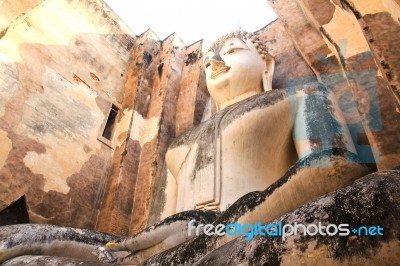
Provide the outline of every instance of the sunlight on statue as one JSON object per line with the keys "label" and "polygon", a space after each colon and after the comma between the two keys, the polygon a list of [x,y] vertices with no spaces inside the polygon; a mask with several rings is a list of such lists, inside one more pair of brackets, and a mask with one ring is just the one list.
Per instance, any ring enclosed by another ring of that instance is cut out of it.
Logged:
{"label": "sunlight on statue", "polygon": [[[319,83],[309,84],[293,90],[272,90],[271,86],[275,60],[269,55],[265,46],[252,34],[244,32],[234,32],[224,36],[214,43],[204,57],[204,65],[208,90],[219,111],[213,117],[179,137],[171,144],[166,155],[167,175],[166,201],[162,218],[169,217],[167,223],[162,221],[151,229],[108,245],[111,250],[128,250],[136,252],[120,263],[139,263],[161,251],[189,238],[187,234],[188,220],[183,222],[178,215],[182,213],[200,222],[196,217],[199,213],[192,210],[218,213],[222,211],[215,223],[228,223],[237,220],[243,223],[267,222],[312,200],[346,185],[369,172],[369,168],[357,163],[357,156],[349,133],[333,95]],[[202,235],[203,240],[207,239],[208,247],[216,248],[234,239],[228,236],[215,236],[209,237]],[[179,252],[172,250],[161,254],[159,260],[163,262],[171,251],[172,257],[179,257]],[[194,239],[178,247],[195,249]],[[197,258],[206,255],[208,250],[198,250]],[[157,260],[157,255],[149,261]],[[169,220],[177,217],[174,223]],[[161,238],[162,232],[168,232]],[[180,258],[190,260],[195,258]]]}
{"label": "sunlight on statue", "polygon": [[[274,69],[274,60],[257,36],[246,32],[233,32],[222,37],[214,43],[204,57],[204,66],[208,91],[216,104],[218,112],[209,119],[174,140],[166,155],[167,175],[166,198],[160,222],[134,235],[114,240],[94,252],[103,263],[117,260],[120,264],[138,264],[162,261],[168,264],[193,263],[233,239],[233,236],[211,236],[188,234],[188,222],[194,219],[198,224],[205,223],[227,224],[236,221],[253,224],[260,221],[266,223],[319,197],[343,187],[370,172],[369,168],[359,162],[348,130],[334,96],[329,90],[319,83],[305,84],[283,90],[272,90],[272,80]],[[3,260],[26,253],[9,249],[1,252]],[[184,250],[197,250],[189,255]],[[128,251],[130,255],[121,252]]]}
{"label": "sunlight on statue", "polygon": [[[256,139],[255,132],[242,127],[238,128],[232,123],[233,128],[226,137],[220,132],[223,128],[218,128],[218,124],[224,120],[226,112],[221,113],[175,141],[170,147],[166,156],[166,161],[169,171],[168,179],[169,189],[167,193],[167,208],[164,217],[177,212],[194,209],[217,210],[224,210],[241,196],[251,191],[267,187],[272,182],[258,166],[266,163],[253,158],[265,153],[261,150],[257,151],[252,143]],[[226,35],[215,43],[206,54],[204,59],[207,87],[219,110],[225,109],[235,103],[265,91],[271,90],[274,60],[266,51],[256,37],[249,33],[237,32]],[[296,161],[292,159],[278,175],[281,176]],[[275,162],[271,161],[266,164],[264,169],[271,169],[270,164]],[[235,166],[238,159],[243,162]],[[200,134],[195,140],[191,138]],[[232,146],[232,140],[237,145]],[[181,141],[188,137],[188,141]],[[223,164],[233,164],[232,166]],[[234,171],[225,171],[229,169]]]}

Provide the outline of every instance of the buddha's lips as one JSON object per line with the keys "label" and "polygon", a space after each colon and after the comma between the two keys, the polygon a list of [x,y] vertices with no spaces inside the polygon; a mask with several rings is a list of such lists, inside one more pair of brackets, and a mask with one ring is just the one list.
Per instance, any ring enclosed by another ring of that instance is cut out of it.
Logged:
{"label": "buddha's lips", "polygon": [[222,73],[227,72],[229,71],[230,67],[226,66],[225,66],[223,67],[222,67],[218,70],[217,71],[213,71],[211,74],[211,78],[213,79]]}

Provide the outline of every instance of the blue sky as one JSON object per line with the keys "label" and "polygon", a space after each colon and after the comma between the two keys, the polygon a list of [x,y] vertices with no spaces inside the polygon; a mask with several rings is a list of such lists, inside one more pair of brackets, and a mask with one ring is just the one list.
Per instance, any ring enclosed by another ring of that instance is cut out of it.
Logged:
{"label": "blue sky", "polygon": [[157,34],[160,39],[164,39],[175,31],[187,46],[203,38],[209,45],[218,37],[228,32],[240,28],[249,31],[255,31],[260,29],[276,18],[274,13],[268,4],[266,0],[248,0],[244,1],[234,0],[139,0],[104,0],[130,27],[134,32],[138,35],[150,28]]}

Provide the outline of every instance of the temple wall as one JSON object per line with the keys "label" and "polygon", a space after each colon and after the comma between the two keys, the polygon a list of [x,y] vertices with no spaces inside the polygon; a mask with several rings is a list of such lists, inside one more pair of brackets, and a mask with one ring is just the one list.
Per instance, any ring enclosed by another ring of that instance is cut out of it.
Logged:
{"label": "temple wall", "polygon": [[19,17],[24,15],[32,9],[43,2],[43,0],[25,0],[17,1],[9,0],[5,0],[0,2],[1,17],[0,18],[0,37],[4,36],[8,30],[11,23],[12,22],[18,19]]}
{"label": "temple wall", "polygon": [[[166,181],[157,177],[162,173],[165,152],[170,142],[175,136],[200,123],[208,96],[201,67],[201,58],[204,47],[201,41],[188,47],[174,34],[162,41],[151,30],[137,37],[101,0],[71,1],[42,1],[21,2],[16,5],[10,1],[2,1],[0,53],[0,104],[0,168],[1,188],[0,201],[6,205],[25,194],[32,222],[55,224],[95,229],[121,234],[144,227],[151,212],[153,190]],[[119,109],[115,119],[112,139],[102,137],[111,107]]]}
{"label": "temple wall", "polygon": [[127,93],[125,98],[130,124],[126,132],[130,132],[123,138],[115,153],[113,168],[109,178],[97,226],[97,230],[107,231],[115,233],[128,234],[129,228],[137,177],[143,146],[154,138],[155,132],[158,131],[159,120],[157,118],[153,119],[147,119],[154,80],[159,62],[159,57],[158,55],[161,44],[157,36],[153,32],[148,31],[137,38],[131,55],[131,63],[128,70],[125,86]]}
{"label": "temple wall", "polygon": [[[2,29],[6,28],[0,40],[0,200],[8,204],[25,193],[29,211],[31,222],[46,223],[88,228],[94,228],[112,160],[114,141],[100,141],[105,124],[112,104],[121,107],[125,93],[124,86],[131,52],[135,36],[114,13],[100,1],[70,1],[50,0],[40,3],[23,1],[17,4],[13,1],[2,1]],[[117,139],[122,127],[117,123],[114,135]]]}
{"label": "temple wall", "polygon": [[152,221],[156,221],[162,209],[162,204],[165,198],[164,189],[166,180],[163,174],[165,170],[164,159],[168,147],[173,138],[200,122],[209,95],[205,88],[205,84],[201,58],[204,47],[201,41],[186,47],[177,35],[173,34],[162,41],[150,30],[138,37],[135,43],[128,72],[128,78],[124,88],[130,93],[129,98],[133,100],[128,108],[131,122],[129,133],[119,147],[119,151],[114,156],[113,170],[110,176],[97,225],[98,230],[121,234],[126,234],[138,231]]}

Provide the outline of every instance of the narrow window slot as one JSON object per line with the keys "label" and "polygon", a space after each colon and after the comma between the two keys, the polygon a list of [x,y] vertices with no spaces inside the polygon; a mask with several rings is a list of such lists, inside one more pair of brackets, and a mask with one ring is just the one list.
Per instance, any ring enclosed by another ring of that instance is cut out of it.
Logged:
{"label": "narrow window slot", "polygon": [[118,112],[118,108],[113,104],[110,110],[104,130],[102,136],[103,137],[109,140],[111,140],[113,133],[113,132],[115,125],[116,119]]}

